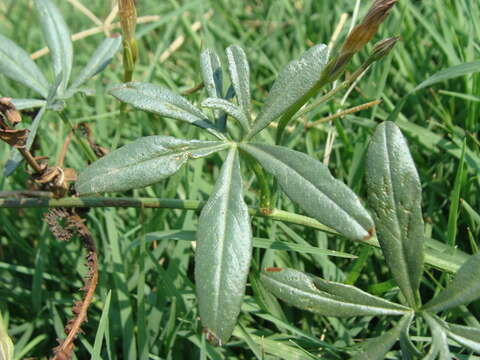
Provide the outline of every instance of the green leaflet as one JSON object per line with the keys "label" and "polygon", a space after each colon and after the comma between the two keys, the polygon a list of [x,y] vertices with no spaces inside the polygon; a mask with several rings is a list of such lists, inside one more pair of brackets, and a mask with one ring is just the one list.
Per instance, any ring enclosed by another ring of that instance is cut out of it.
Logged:
{"label": "green leaflet", "polygon": [[43,107],[47,104],[45,100],[33,99],[12,99],[11,101],[14,106],[15,106],[17,110],[21,110],[34,108]]}
{"label": "green leaflet", "polygon": [[480,252],[475,255],[470,257],[464,265],[460,268],[452,282],[441,292],[424,306],[423,309],[432,312],[437,312],[446,310],[450,308],[469,303],[479,298],[480,298]]}
{"label": "green leaflet", "polygon": [[212,123],[207,120],[207,116],[183,97],[165,88],[147,83],[131,82],[116,86],[110,90],[111,95],[122,101],[131,105],[139,109],[147,111],[171,118],[186,122],[207,130],[215,136],[222,140],[226,137],[218,131]]}
{"label": "green leaflet", "polygon": [[250,86],[249,77],[250,75],[249,66],[245,52],[240,46],[232,45],[226,49],[229,73],[234,90],[240,107],[247,118],[250,119]]}
{"label": "green leaflet", "polygon": [[296,202],[308,214],[324,224],[334,229],[347,238],[358,240],[362,240],[370,237],[374,227],[372,219],[360,202],[357,196],[342,182],[333,178],[326,166],[306,154],[283,147],[255,144],[241,144],[240,148],[252,156],[270,173],[276,178],[282,189],[292,201]]}
{"label": "green leaflet", "polygon": [[326,45],[320,44],[313,47],[306,51],[299,60],[295,60],[291,62],[281,71],[272,88],[267,98],[263,107],[247,137],[249,139],[266,127],[269,123],[286,114],[292,115],[314,94],[309,94],[313,91],[320,80],[322,72],[328,60],[328,49]]}
{"label": "green leaflet", "polygon": [[68,91],[70,95],[74,93],[81,85],[94,76],[100,72],[109,64],[113,57],[117,52],[120,48],[122,41],[121,35],[116,37],[110,37],[105,39],[98,47],[92,56],[87,64],[82,70],[78,76],[72,84]]}
{"label": "green leaflet", "polygon": [[[223,74],[220,60],[216,52],[211,49],[206,49],[201,54],[200,59],[200,63],[204,85],[209,98],[219,99],[223,98]],[[217,126],[221,131],[225,131],[226,121],[226,117],[222,111],[216,110],[214,112]]]}
{"label": "green leaflet", "polygon": [[84,195],[104,192],[121,191],[148,186],[164,179],[174,174],[190,159],[204,157],[227,148],[229,143],[207,141],[185,140],[164,136],[149,136],[137,140],[120,148],[95,162],[80,173],[76,186],[77,193]]}
{"label": "green leaflet", "polygon": [[212,342],[220,345],[227,342],[233,332],[241,306],[250,265],[252,249],[252,235],[248,208],[243,199],[242,181],[237,149],[232,147],[223,165],[212,194],[202,210],[199,221],[195,259],[195,279],[201,320],[208,337]]}
{"label": "green leaflet", "polygon": [[352,360],[383,360],[388,351],[392,348],[397,341],[401,334],[408,326],[412,319],[413,315],[404,315],[395,327],[378,337],[367,340],[362,346],[362,350],[360,351],[352,357]]}
{"label": "green leaflet", "polygon": [[406,142],[398,127],[394,123],[386,122],[377,127],[367,153],[367,159],[366,174],[369,203],[372,208],[380,244],[388,265],[395,280],[411,306],[415,306],[418,288],[423,270],[424,254],[424,226],[421,209],[421,186],[417,171]]}
{"label": "green leaflet", "polygon": [[242,109],[236,105],[227,100],[215,98],[207,98],[202,102],[201,106],[204,107],[216,109],[226,113],[238,121],[244,130],[248,131],[250,127],[249,121]]}
{"label": "green leaflet", "polygon": [[49,85],[47,81],[36,65],[31,59],[28,53],[27,53],[15,43],[9,39],[1,35],[0,36],[0,73],[12,79],[21,83],[39,93],[43,98],[47,98]]}
{"label": "green leaflet", "polygon": [[427,312],[423,312],[422,315],[426,321],[430,328],[432,339],[432,344],[430,350],[423,360],[433,360],[437,359],[442,360],[450,360],[451,356],[448,344],[447,336],[445,331],[441,324],[434,315],[432,315]]}
{"label": "green leaflet", "polygon": [[437,318],[441,323],[447,332],[447,336],[449,337],[458,343],[480,354],[480,329],[471,327],[452,324],[442,321]]}
{"label": "green leaflet", "polygon": [[62,95],[66,89],[71,74],[73,58],[73,46],[70,37],[70,32],[63,17],[51,0],[34,0],[39,14],[39,18],[46,41],[52,55],[55,78],[61,74],[61,82],[58,90],[60,95]]}
{"label": "green leaflet", "polygon": [[290,304],[298,308],[315,312],[325,316],[346,317],[361,316],[384,315],[403,315],[411,311],[408,308],[369,294],[353,286],[328,281],[291,269],[267,268],[261,275],[261,280],[264,286],[277,297]]}

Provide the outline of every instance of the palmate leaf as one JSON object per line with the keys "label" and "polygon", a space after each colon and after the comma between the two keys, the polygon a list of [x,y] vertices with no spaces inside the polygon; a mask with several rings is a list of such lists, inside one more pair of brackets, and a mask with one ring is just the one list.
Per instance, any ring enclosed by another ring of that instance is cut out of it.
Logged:
{"label": "palmate leaf", "polygon": [[404,315],[412,311],[408,308],[369,294],[353,286],[327,281],[292,269],[268,268],[262,272],[261,277],[262,284],[277,297],[286,302],[298,308],[311,311],[325,316],[344,317],[363,316],[386,315]]}
{"label": "palmate leaf", "polygon": [[306,154],[283,147],[255,144],[241,144],[239,148],[252,156],[270,173],[276,178],[282,189],[291,200],[295,202],[308,214],[324,224],[334,229],[347,238],[358,240],[362,240],[370,237],[374,230],[373,222],[369,214],[362,205],[356,195],[343,183],[333,178],[326,166]]}
{"label": "palmate leaf", "polygon": [[313,47],[306,51],[299,60],[295,60],[291,62],[281,71],[270,92],[260,113],[247,137],[249,139],[266,127],[269,123],[286,114],[292,115],[313,95],[312,93],[320,80],[322,72],[328,60],[328,49],[326,45],[320,44]]}
{"label": "palmate leaf", "polygon": [[189,123],[204,129],[208,131],[218,138],[224,140],[225,136],[216,129],[215,125],[208,121],[206,115],[183,97],[165,88],[147,83],[133,82],[122,84],[110,89],[110,93],[119,100],[129,104],[136,108]]}
{"label": "palmate leaf", "polygon": [[41,24],[43,33],[53,58],[53,65],[55,77],[59,76],[61,73],[61,82],[58,89],[59,95],[62,95],[66,89],[71,74],[73,58],[73,46],[70,37],[70,32],[63,17],[51,0],[35,0],[35,4],[39,15],[39,20]]}
{"label": "palmate leaf", "polygon": [[227,342],[233,332],[240,309],[244,293],[251,260],[252,244],[252,234],[248,208],[243,199],[242,181],[237,149],[232,147],[223,165],[212,194],[202,210],[199,221],[195,259],[195,279],[201,320],[210,341],[219,345]]}
{"label": "palmate leaf", "polygon": [[452,282],[434,298],[426,304],[424,305],[423,309],[432,312],[437,312],[446,310],[460,305],[467,304],[475,300],[480,298],[480,252],[475,255],[470,257],[464,265],[460,268]]}
{"label": "palmate leaf", "polygon": [[185,140],[164,136],[149,136],[137,140],[116,150],[95,162],[80,173],[76,186],[77,192],[81,195],[85,195],[103,192],[122,191],[143,187],[156,183],[174,174],[189,160],[207,156],[227,148],[229,144],[222,142],[190,140]]}
{"label": "palmate leaf", "polygon": [[416,295],[423,271],[424,251],[424,226],[421,209],[421,186],[417,171],[406,142],[398,127],[394,123],[386,122],[377,127],[367,153],[367,165],[366,169],[367,185],[369,203],[373,210],[373,214],[380,244],[391,272],[409,304],[413,307],[417,302]]}
{"label": "palmate leaf", "polygon": [[78,76],[73,82],[68,91],[68,95],[72,95],[78,88],[88,80],[100,72],[109,64],[113,57],[117,52],[120,48],[122,41],[121,36],[107,38],[100,44],[92,56],[87,64],[82,70]]}
{"label": "palmate leaf", "polygon": [[404,315],[398,323],[394,328],[390,330],[378,337],[367,340],[364,344],[361,345],[362,349],[352,357],[352,360],[383,360],[388,351],[392,348],[399,338],[401,333],[407,328],[413,316],[411,315]]}
{"label": "palmate leaf", "polygon": [[25,51],[12,41],[4,36],[0,35],[0,73],[10,78],[23,84],[40,94],[43,98],[47,98],[49,85],[47,81],[36,65]]}
{"label": "palmate leaf", "polygon": [[250,73],[249,66],[246,55],[243,49],[235,44],[226,49],[229,73],[234,90],[240,107],[247,118],[250,119],[250,83],[249,79]]}

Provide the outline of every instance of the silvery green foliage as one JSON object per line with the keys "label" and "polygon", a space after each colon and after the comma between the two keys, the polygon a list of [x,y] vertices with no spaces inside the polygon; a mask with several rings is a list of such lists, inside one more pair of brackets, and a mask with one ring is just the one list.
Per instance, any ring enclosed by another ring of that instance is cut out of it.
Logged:
{"label": "silvery green foliage", "polygon": [[252,246],[252,233],[248,208],[243,199],[242,180],[237,147],[231,148],[223,165],[212,194],[201,212],[197,237],[195,276],[200,315],[203,325],[211,340],[219,344],[226,343],[232,334],[241,306],[248,276],[251,258]]}
{"label": "silvery green foliage", "polygon": [[[401,320],[389,331],[360,345],[361,349],[352,358],[358,360],[382,359],[399,340],[403,359],[414,359],[422,356],[410,337],[409,328],[415,316],[419,315],[429,327],[432,340],[430,348],[424,359],[452,359],[448,338],[463,346],[480,354],[480,328],[451,324],[440,319],[435,313],[457,306],[467,304],[480,298],[480,254],[472,255],[458,271],[454,279],[445,289],[419,309],[420,300],[417,295],[423,269],[423,222],[421,210],[421,186],[417,171],[405,140],[395,124],[388,122],[378,125],[368,150],[366,175],[370,202],[373,208],[375,225],[377,229],[381,247],[393,276],[408,303],[409,307],[390,302],[382,304],[379,299],[352,286],[330,282],[295,270],[278,268],[266,268],[260,278],[263,285],[277,297],[294,306],[327,316],[396,315],[404,314]],[[274,156],[267,161],[284,161],[284,157],[277,149],[262,145],[245,144],[241,147],[253,156],[257,152],[256,157],[261,163],[269,159],[262,151]],[[315,167],[305,159],[291,162],[298,175],[307,174],[305,168],[310,169]],[[302,188],[285,176],[287,184],[282,186],[281,174],[276,177],[282,187]],[[272,166],[266,169],[274,173],[279,171],[280,166]],[[289,153],[293,150],[282,150]]]}
{"label": "silvery green foliage", "polygon": [[367,155],[366,177],[369,203],[372,207],[379,241],[390,269],[396,281],[410,305],[414,307],[417,303],[416,295],[423,271],[424,253],[424,226],[421,208],[422,192],[418,174],[407,144],[398,127],[393,122],[385,122],[378,126],[373,136]]}
{"label": "silvery green foliage", "polygon": [[312,96],[311,92],[322,78],[322,72],[328,61],[329,50],[327,46],[323,44],[319,44],[312,47],[301,56],[299,60],[295,60],[291,62],[281,71],[272,88],[259,115],[256,119],[251,130],[246,138],[251,138],[275,120],[290,112],[295,112]]}
{"label": "silvery green foliage", "polygon": [[120,191],[143,187],[162,181],[175,173],[190,159],[198,159],[227,148],[228,144],[223,142],[190,140],[183,140],[165,136],[149,136],[137,140],[111,153],[97,161],[80,174],[76,187],[77,192],[81,195],[100,193],[107,191]]}
{"label": "silvery green foliage", "polygon": [[[39,95],[41,99],[15,99],[11,102],[20,109],[41,108],[29,129],[29,135],[26,146],[29,150],[36,135],[40,121],[46,109],[57,111],[63,110],[65,100],[82,90],[80,86],[93,76],[105,68],[119,49],[121,44],[121,38],[119,37],[105,39],[99,46],[87,64],[70,86],[69,82],[71,77],[73,60],[73,47],[70,37],[70,32],[60,12],[51,0],[36,0],[35,4],[42,30],[52,57],[52,62],[55,78],[53,82],[49,82],[27,53],[15,43],[0,34],[0,73],[14,80],[19,82],[33,90]],[[4,169],[5,176],[10,175],[18,166],[22,159],[18,151],[14,149]]]}

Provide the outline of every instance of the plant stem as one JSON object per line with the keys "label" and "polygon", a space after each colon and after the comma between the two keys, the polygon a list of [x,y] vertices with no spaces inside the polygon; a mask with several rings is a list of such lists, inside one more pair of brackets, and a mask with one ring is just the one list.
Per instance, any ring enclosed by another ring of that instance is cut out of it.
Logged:
{"label": "plant stem", "polygon": [[[103,197],[81,198],[71,198],[52,199],[46,198],[16,198],[0,199],[0,208],[49,208],[62,207],[66,208],[87,207],[94,207],[101,208],[106,207],[135,208],[161,208],[191,210],[200,211],[205,203],[193,200],[166,199],[154,198],[107,198]],[[444,271],[454,273],[458,270],[470,256],[457,249],[452,254],[450,247],[433,239],[427,239],[425,251],[425,260],[427,264]],[[336,231],[310,217],[277,209],[272,209],[271,213],[264,213],[261,208],[249,207],[250,216],[260,217],[308,227],[335,235],[339,235]],[[379,243],[375,236],[361,242],[372,246],[379,247]]]}

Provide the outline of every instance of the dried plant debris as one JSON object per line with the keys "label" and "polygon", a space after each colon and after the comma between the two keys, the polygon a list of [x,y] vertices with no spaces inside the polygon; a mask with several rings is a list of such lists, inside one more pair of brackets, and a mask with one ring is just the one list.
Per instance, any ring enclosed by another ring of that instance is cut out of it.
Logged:
{"label": "dried plant debris", "polygon": [[14,128],[17,124],[21,122],[21,116],[19,112],[11,102],[11,98],[5,97],[0,98],[0,140],[7,142],[11,146],[17,148],[24,148],[28,135],[28,129],[16,129]]}
{"label": "dried plant debris", "polygon": [[72,238],[74,233],[78,235],[87,251],[86,260],[86,265],[88,269],[88,273],[85,279],[84,285],[80,290],[84,292],[82,300],[76,301],[72,308],[73,318],[69,320],[65,328],[65,332],[67,336],[64,340],[59,340],[59,345],[54,350],[54,355],[53,360],[68,360],[72,358],[74,346],[74,342],[81,330],[81,326],[87,319],[87,313],[89,305],[91,304],[98,280],[98,266],[97,255],[94,241],[84,219],[77,214],[74,209],[66,209],[60,208],[51,210],[44,216],[54,236],[59,240],[68,240]]}

